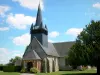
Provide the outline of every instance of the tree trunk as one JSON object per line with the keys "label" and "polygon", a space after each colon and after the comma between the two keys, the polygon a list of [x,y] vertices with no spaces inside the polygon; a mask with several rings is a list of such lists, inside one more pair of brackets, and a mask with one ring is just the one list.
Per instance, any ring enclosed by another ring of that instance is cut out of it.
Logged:
{"label": "tree trunk", "polygon": [[100,75],[100,64],[98,64],[97,67],[97,75]]}
{"label": "tree trunk", "polygon": [[100,75],[100,62],[99,59],[100,61],[100,56],[98,56],[97,61],[97,75]]}

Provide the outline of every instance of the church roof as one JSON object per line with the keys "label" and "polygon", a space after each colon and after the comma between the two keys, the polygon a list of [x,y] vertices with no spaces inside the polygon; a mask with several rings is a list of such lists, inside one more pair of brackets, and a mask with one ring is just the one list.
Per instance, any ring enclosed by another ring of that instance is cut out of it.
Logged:
{"label": "church roof", "polygon": [[58,53],[60,57],[64,57],[69,54],[68,53],[68,52],[72,46],[75,42],[76,41],[72,41],[70,42],[63,42],[53,43],[53,44],[56,49],[56,50]]}
{"label": "church roof", "polygon": [[35,51],[36,50],[30,50],[30,48],[26,48],[29,50],[26,51],[28,52],[24,54],[23,59],[24,60],[34,60],[41,59]]}
{"label": "church roof", "polygon": [[[48,41],[48,47],[44,47],[37,39],[36,36],[35,38],[41,47],[44,52],[48,55],[55,56],[59,57],[59,56],[55,48],[52,43],[49,43]],[[33,41],[33,43],[34,43],[34,42]]]}
{"label": "church roof", "polygon": [[49,48],[45,47],[42,46],[44,51],[45,51],[47,55],[55,56],[59,57],[59,56],[55,48],[52,43],[48,42],[48,47]]}
{"label": "church roof", "polygon": [[50,56],[54,56],[59,57],[59,56],[55,48],[52,43],[48,43],[48,47],[44,47],[37,39],[35,36],[32,41],[29,45],[29,47],[28,45],[23,56],[23,60],[30,60],[41,59],[45,56],[49,55]]}

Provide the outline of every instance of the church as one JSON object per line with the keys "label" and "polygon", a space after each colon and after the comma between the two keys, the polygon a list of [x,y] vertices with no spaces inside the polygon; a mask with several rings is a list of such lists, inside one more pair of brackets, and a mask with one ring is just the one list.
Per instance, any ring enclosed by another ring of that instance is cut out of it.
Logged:
{"label": "church", "polygon": [[68,54],[68,51],[70,48],[74,43],[75,42],[64,42],[52,43],[48,42],[48,30],[47,26],[43,24],[42,17],[42,15],[40,6],[39,4],[37,13],[36,22],[34,26],[32,23],[30,30],[31,40],[29,45],[27,46],[22,59],[23,64],[24,68],[26,68],[29,72],[30,68],[35,67],[41,72],[53,72],[61,70],[65,70],[67,65],[66,64],[65,56]]}

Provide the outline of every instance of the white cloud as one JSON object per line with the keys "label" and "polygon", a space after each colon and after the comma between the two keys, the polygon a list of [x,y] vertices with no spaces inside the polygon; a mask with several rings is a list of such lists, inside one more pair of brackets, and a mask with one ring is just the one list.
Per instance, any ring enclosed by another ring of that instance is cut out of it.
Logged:
{"label": "white cloud", "polygon": [[35,23],[36,17],[26,16],[23,14],[14,14],[16,15],[11,14],[9,15],[8,16],[6,22],[10,25],[18,29],[26,29],[27,26],[33,24],[31,23]]}
{"label": "white cloud", "polygon": [[5,31],[9,30],[9,27],[0,27],[0,31]]}
{"label": "white cloud", "polygon": [[49,37],[54,38],[55,38],[60,35],[59,32],[55,31],[53,31],[49,33]]}
{"label": "white cloud", "polygon": [[54,43],[54,41],[49,39],[48,38],[48,42]]}
{"label": "white cloud", "polygon": [[14,44],[24,46],[29,45],[30,41],[30,36],[27,32],[26,34],[24,34],[20,36],[13,38],[13,42]]}
{"label": "white cloud", "polygon": [[40,1],[40,5],[42,10],[44,8],[43,1],[43,0],[13,0],[14,2],[18,2],[21,6],[31,9],[31,10],[36,9],[38,8],[39,2]]}
{"label": "white cloud", "polygon": [[78,36],[76,35],[80,34],[80,32],[84,29],[82,28],[71,28],[67,30],[66,33],[66,34],[74,36]]}
{"label": "white cloud", "polygon": [[92,5],[94,6],[92,7],[100,9],[100,3],[98,2]]}
{"label": "white cloud", "polygon": [[8,63],[10,59],[16,57],[14,56],[18,56],[22,57],[23,53],[23,52],[16,50],[11,50],[13,51],[6,49],[8,48],[0,48],[0,64],[4,64]]}
{"label": "white cloud", "polygon": [[0,16],[4,17],[6,12],[10,10],[10,8],[11,7],[7,6],[0,5]]}

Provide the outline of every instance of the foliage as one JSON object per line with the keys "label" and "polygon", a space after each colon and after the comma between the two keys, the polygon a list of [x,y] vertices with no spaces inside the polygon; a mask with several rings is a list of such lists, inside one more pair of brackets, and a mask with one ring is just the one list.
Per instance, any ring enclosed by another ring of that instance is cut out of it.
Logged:
{"label": "foliage", "polygon": [[100,67],[99,62],[100,64],[100,21],[94,21],[92,20],[90,24],[86,25],[86,26],[80,34],[80,36],[79,34],[76,40],[76,42],[73,46],[69,52],[69,57],[68,58],[71,65],[88,65],[97,66],[97,68]]}
{"label": "foliage", "polygon": [[5,72],[20,72],[21,68],[21,66],[10,66],[12,65],[9,66],[5,65],[7,66],[2,66],[2,70]]}
{"label": "foliage", "polygon": [[3,69],[4,72],[15,72],[15,66],[4,66]]}
{"label": "foliage", "polygon": [[76,40],[76,42],[73,46],[69,52],[69,58],[70,64],[75,65],[81,65],[79,64],[84,65],[92,64],[90,65],[95,65],[97,64],[93,62],[98,60],[96,59],[99,57],[100,53],[100,21],[94,22],[96,21],[91,21],[91,23],[90,24],[85,27],[87,28],[84,28],[82,32],[78,36]]}
{"label": "foliage", "polygon": [[3,69],[3,66],[5,65],[1,64],[0,65],[0,71],[4,70]]}
{"label": "foliage", "polygon": [[14,65],[17,60],[21,60],[21,57],[17,56],[14,58],[12,58],[10,59],[8,64],[6,65]]}
{"label": "foliage", "polygon": [[0,66],[3,66],[3,64],[0,64]]}
{"label": "foliage", "polygon": [[0,66],[0,71],[2,71],[3,70],[3,66]]}
{"label": "foliage", "polygon": [[20,72],[22,67],[20,66],[15,66],[15,72]]}
{"label": "foliage", "polygon": [[25,73],[27,70],[24,68],[22,68],[20,72],[23,73]]}
{"label": "foliage", "polygon": [[30,72],[35,73],[39,72],[37,68],[35,67],[34,67],[30,69]]}
{"label": "foliage", "polygon": [[83,71],[87,69],[86,65],[85,67],[84,65],[82,68]]}

